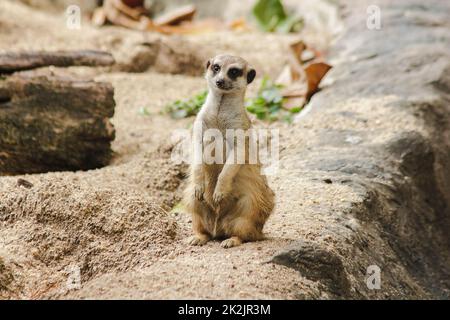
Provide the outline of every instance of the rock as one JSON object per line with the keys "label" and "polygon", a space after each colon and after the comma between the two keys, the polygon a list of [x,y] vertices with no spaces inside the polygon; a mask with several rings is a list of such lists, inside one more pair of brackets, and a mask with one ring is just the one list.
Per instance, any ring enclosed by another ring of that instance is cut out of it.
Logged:
{"label": "rock", "polygon": [[350,284],[347,278],[345,270],[341,259],[337,254],[330,250],[328,250],[313,242],[307,242],[299,240],[273,257],[270,262],[287,266],[299,271],[306,278],[323,283],[330,292],[337,297],[345,298],[350,296]]}
{"label": "rock", "polygon": [[117,65],[113,67],[113,70],[128,72],[139,72],[154,71],[162,73],[175,74],[181,74],[194,76],[198,76],[203,73],[205,61],[207,60],[207,53],[187,42],[179,37],[174,37],[170,38],[158,38],[136,43],[125,43],[120,51]]}
{"label": "rock", "polygon": [[116,133],[109,119],[113,116],[115,104],[113,87],[109,84],[86,80],[82,80],[66,75],[56,75],[46,71],[28,71],[15,74],[0,81],[0,174],[37,173],[42,172],[68,170],[85,170],[101,167],[109,163],[112,155],[111,143]]}
{"label": "rock", "polygon": [[0,298],[6,298],[10,290],[10,286],[13,282],[14,281],[14,277],[10,268],[6,266],[5,262],[3,260],[1,256],[0,259]]}
{"label": "rock", "polygon": [[30,182],[24,179],[20,178],[17,181],[17,185],[20,186],[22,186],[28,189],[31,189],[33,186],[34,185]]}
{"label": "rock", "polygon": [[[326,229],[333,231],[332,246],[316,244],[322,250],[339,253],[349,284],[351,297],[383,298],[390,297],[421,297],[448,298],[450,293],[450,235],[450,189],[449,176],[450,150],[449,67],[450,55],[447,49],[450,39],[447,25],[429,20],[430,13],[450,12],[450,7],[439,1],[430,1],[420,9],[414,6],[417,1],[397,1],[395,7],[384,1],[378,4],[382,9],[382,29],[370,30],[361,27],[367,16],[358,14],[369,3],[352,1],[347,5],[346,29],[332,50],[333,69],[327,74],[324,89],[313,97],[306,113],[298,117],[298,124],[308,125],[315,129],[307,141],[309,150],[299,147],[286,151],[283,160],[288,170],[311,173],[314,178],[344,181],[354,199],[344,211],[321,205],[320,210],[334,217],[326,220]],[[303,277],[321,268],[320,254],[311,264],[303,244],[280,252],[287,265],[297,270],[300,262]],[[382,290],[370,290],[364,282],[365,269],[372,264],[381,268]],[[327,277],[325,273],[314,280],[322,284]],[[294,193],[304,192],[304,188],[289,190]],[[347,131],[350,125],[360,130]],[[357,141],[346,136],[361,137]],[[340,283],[337,278],[332,283]],[[318,118],[324,125],[317,123]]]}
{"label": "rock", "polygon": [[110,53],[99,51],[58,51],[52,52],[40,51],[36,52],[32,51],[30,52],[13,52],[0,54],[0,73],[13,73],[19,71],[34,69],[47,66],[65,67],[74,66],[110,66],[114,64],[114,59]]}

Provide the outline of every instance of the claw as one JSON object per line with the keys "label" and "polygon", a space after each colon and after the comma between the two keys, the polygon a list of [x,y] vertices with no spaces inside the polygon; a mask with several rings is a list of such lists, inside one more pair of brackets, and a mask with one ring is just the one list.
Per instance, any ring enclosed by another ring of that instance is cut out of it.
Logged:
{"label": "claw", "polygon": [[217,185],[213,194],[213,201],[215,205],[219,205],[228,195],[229,193],[228,189],[223,187],[223,186]]}
{"label": "claw", "polygon": [[196,186],[195,189],[195,196],[199,201],[203,200],[204,191],[204,187],[202,186]]}
{"label": "claw", "polygon": [[225,195],[221,192],[215,191],[217,192],[214,192],[213,196],[213,200],[216,205],[220,204],[220,203],[225,197]]}

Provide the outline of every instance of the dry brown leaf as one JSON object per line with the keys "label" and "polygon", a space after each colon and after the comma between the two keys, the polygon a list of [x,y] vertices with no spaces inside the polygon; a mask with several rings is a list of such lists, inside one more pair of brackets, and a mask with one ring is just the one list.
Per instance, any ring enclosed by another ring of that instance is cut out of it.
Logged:
{"label": "dry brown leaf", "polygon": [[306,74],[307,81],[307,85],[306,98],[309,99],[318,89],[320,82],[325,75],[331,68],[331,66],[324,62],[313,62],[308,65],[304,70]]}
{"label": "dry brown leaf", "polygon": [[199,34],[212,32],[216,31],[222,27],[222,25],[218,23],[214,20],[201,20],[203,21],[191,22],[185,22],[180,25],[174,26],[159,26],[153,25],[149,26],[147,30],[154,31],[166,34]]}
{"label": "dry brown leaf", "polygon": [[239,31],[247,31],[251,30],[251,29],[244,18],[233,19],[228,25],[228,28],[232,30]]}
{"label": "dry brown leaf", "polygon": [[151,24],[151,20],[142,14],[144,9],[140,8],[133,8],[128,6],[121,0],[105,0],[103,4],[102,11],[98,11],[97,15],[93,16],[93,19],[99,19],[92,22],[97,25],[101,25],[102,15],[106,16],[104,23],[109,22],[115,25],[117,25],[132,29],[141,30],[147,29],[148,25]]}
{"label": "dry brown leaf", "polygon": [[306,46],[301,39],[290,44],[289,51],[288,59],[289,63],[292,81],[296,81],[300,80],[303,74],[302,64],[301,57],[302,53],[306,48]]}
{"label": "dry brown leaf", "polygon": [[141,7],[143,7],[145,1],[143,0],[121,0],[124,4],[132,8]]}
{"label": "dry brown leaf", "polygon": [[141,16],[145,14],[144,1],[142,0],[105,0],[103,5],[107,4],[107,6],[113,5],[111,6],[113,6],[122,13],[131,18],[135,20],[139,20]]}
{"label": "dry brown leaf", "polygon": [[[284,99],[283,108],[290,110],[290,109],[303,106],[318,89],[321,80],[331,67],[331,66],[323,62],[319,61],[315,58],[320,54],[312,49],[308,49],[304,43],[300,40],[290,44],[289,57],[289,64],[285,66],[276,81],[276,83],[285,86],[281,93]],[[303,65],[305,60],[313,60],[305,68]]]}
{"label": "dry brown leaf", "polygon": [[292,55],[300,65],[302,62],[301,58],[303,51],[307,48],[303,41],[299,40],[296,41],[290,44],[290,51]]}
{"label": "dry brown leaf", "polygon": [[104,8],[101,7],[94,10],[91,20],[94,25],[99,27],[105,25],[107,21],[107,18],[105,13]]}
{"label": "dry brown leaf", "polygon": [[166,34],[195,34],[215,31],[223,26],[215,21],[205,20],[195,23],[191,21],[194,15],[196,10],[194,6],[186,6],[171,12],[164,16],[160,17],[157,21],[153,21],[144,14],[145,9],[139,5],[144,2],[141,0],[105,0],[102,7],[98,9],[92,18],[92,23],[98,26],[104,25],[107,22],[130,29],[151,31]]}
{"label": "dry brown leaf", "polygon": [[188,5],[176,9],[165,14],[155,19],[154,20],[154,24],[158,26],[174,26],[186,21],[192,21],[196,12],[196,7],[193,5]]}

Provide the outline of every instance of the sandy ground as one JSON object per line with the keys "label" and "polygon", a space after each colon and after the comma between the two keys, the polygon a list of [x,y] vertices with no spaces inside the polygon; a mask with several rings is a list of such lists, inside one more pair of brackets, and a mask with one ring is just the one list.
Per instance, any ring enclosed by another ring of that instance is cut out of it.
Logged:
{"label": "sandy ground", "polygon": [[[1,1],[0,6],[0,51],[24,49],[101,49],[111,51],[121,66],[120,70],[78,68],[73,70],[81,75],[92,75],[99,81],[111,82],[115,88],[116,110],[112,121],[116,129],[116,138],[113,144],[115,155],[110,167],[84,172],[66,172],[21,176],[35,185],[30,190],[17,186],[17,177],[0,177],[0,193],[3,201],[0,205],[0,297],[41,299],[54,298],[149,298],[165,299],[188,298],[298,299],[303,298],[330,298],[330,292],[320,282],[305,278],[297,270],[268,262],[273,255],[297,240],[312,241],[321,247],[339,254],[349,271],[350,282],[364,284],[364,270],[353,270],[371,262],[363,248],[384,246],[382,239],[373,226],[365,226],[365,217],[353,218],[351,205],[365,202],[366,191],[358,192],[359,186],[345,180],[332,170],[314,170],[312,164],[321,164],[321,154],[316,148],[332,153],[344,152],[358,138],[358,143],[376,144],[391,137],[382,133],[420,127],[417,119],[407,114],[396,113],[385,123],[386,110],[372,107],[394,101],[396,97],[377,97],[369,99],[336,101],[335,111],[345,102],[347,114],[332,111],[323,113],[320,119],[307,118],[294,125],[278,123],[271,126],[280,129],[280,167],[277,174],[268,178],[276,194],[276,209],[266,225],[267,240],[228,249],[221,248],[219,242],[211,242],[202,247],[188,247],[182,241],[191,234],[190,217],[179,210],[171,210],[179,203],[187,170],[186,165],[175,165],[170,158],[171,150],[170,138],[173,130],[190,127],[193,119],[173,120],[160,112],[168,102],[191,96],[205,88],[205,82],[201,75],[192,76],[192,70],[183,66],[175,68],[179,74],[164,73],[163,64],[142,73],[128,73],[133,62],[149,59],[153,52],[142,48],[142,44],[160,41],[191,50],[182,58],[191,57],[195,63],[220,52],[228,52],[244,56],[256,68],[259,78],[249,89],[248,96],[254,93],[263,74],[274,76],[281,70],[287,58],[284,49],[293,36],[279,36],[257,33],[229,33],[206,34],[180,39],[113,28],[95,29],[84,23],[81,31],[66,30],[63,17],[36,11],[10,1]],[[414,285],[401,265],[397,265],[391,249],[387,247],[379,259],[388,264],[392,274],[403,274],[407,290]],[[81,286],[75,289],[66,285],[74,270],[80,270]],[[404,289],[389,288],[376,297],[402,294]],[[369,141],[363,141],[370,131],[381,133]],[[420,288],[414,288],[408,294],[422,296]],[[139,110],[145,106],[150,115],[141,115]],[[175,52],[175,63],[180,52]]]}
{"label": "sandy ground", "polygon": [[[138,74],[94,71],[81,68],[73,71],[85,75],[96,75],[97,80],[110,82],[114,85],[117,105],[113,122],[117,132],[113,147],[116,153],[112,165],[107,168],[88,172],[43,174],[23,177],[35,185],[32,190],[17,190],[24,195],[19,202],[24,217],[3,212],[0,246],[0,256],[15,275],[14,290],[9,296],[23,298],[101,298],[137,297],[148,298],[298,298],[299,286],[318,297],[320,293],[315,284],[303,278],[294,270],[281,266],[265,263],[273,254],[309,228],[298,230],[296,221],[303,219],[291,210],[286,212],[282,185],[272,180],[272,184],[278,195],[278,208],[267,225],[268,241],[247,244],[230,250],[221,249],[217,241],[200,248],[186,247],[182,241],[190,232],[190,218],[181,212],[167,213],[178,203],[186,167],[171,164],[167,145],[173,129],[188,128],[194,119],[174,120],[160,113],[166,104],[180,98],[188,97],[206,87],[202,77],[197,77],[149,72]],[[5,1],[0,4],[0,50],[39,49],[110,49],[118,60],[127,60],[130,49],[137,42],[158,37],[112,27],[96,30],[83,23],[83,31],[74,31],[61,27],[62,17],[36,11],[15,3]],[[274,75],[282,68],[285,60],[283,48],[292,37],[279,37],[261,34],[235,34],[227,33],[197,36],[190,39],[198,50],[202,48],[211,55],[220,52],[228,52],[244,56],[255,66],[259,74],[268,73]],[[69,266],[81,266],[82,290],[69,292],[64,289]],[[17,178],[2,178],[0,189],[6,190],[16,183]],[[144,106],[151,115],[143,115],[138,112]],[[132,218],[141,211],[143,218]],[[102,235],[92,229],[103,228]],[[112,287],[106,291],[102,289],[105,284]],[[16,201],[17,193],[10,201]],[[256,91],[257,83],[251,90]]]}

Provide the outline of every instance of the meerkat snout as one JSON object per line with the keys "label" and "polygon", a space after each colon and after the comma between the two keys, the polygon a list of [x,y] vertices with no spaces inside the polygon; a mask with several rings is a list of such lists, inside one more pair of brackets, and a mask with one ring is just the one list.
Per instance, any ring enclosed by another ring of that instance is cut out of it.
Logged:
{"label": "meerkat snout", "polygon": [[254,69],[248,66],[248,63],[243,59],[239,57],[230,55],[219,55],[207,61],[206,68],[206,74],[205,76],[211,89],[223,92],[241,91],[246,89],[247,85],[251,83],[254,80],[256,73]]}
{"label": "meerkat snout", "polygon": [[217,87],[221,89],[225,89],[226,90],[225,84],[225,80],[223,79],[218,79],[216,82]]}

